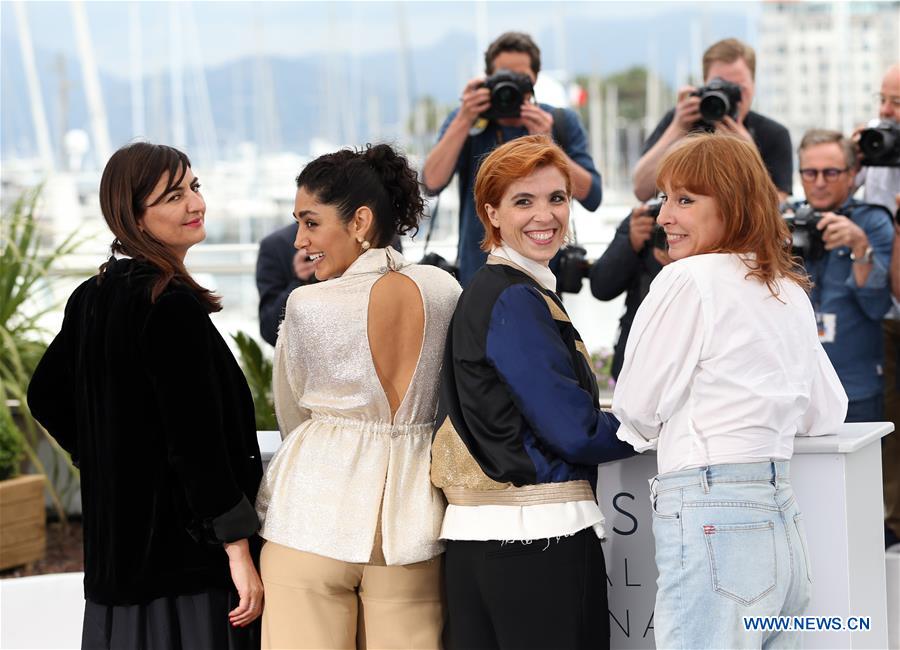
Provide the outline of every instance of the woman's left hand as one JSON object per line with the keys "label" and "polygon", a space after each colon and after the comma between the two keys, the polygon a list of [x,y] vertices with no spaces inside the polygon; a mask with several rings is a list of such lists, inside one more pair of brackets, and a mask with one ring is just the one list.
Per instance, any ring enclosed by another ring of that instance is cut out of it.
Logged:
{"label": "woman's left hand", "polygon": [[239,605],[229,613],[229,620],[233,626],[242,627],[250,624],[262,614],[264,599],[264,592],[261,580],[251,557],[247,540],[243,539],[236,542],[224,544],[225,550],[229,557],[229,566],[232,580],[240,598]]}

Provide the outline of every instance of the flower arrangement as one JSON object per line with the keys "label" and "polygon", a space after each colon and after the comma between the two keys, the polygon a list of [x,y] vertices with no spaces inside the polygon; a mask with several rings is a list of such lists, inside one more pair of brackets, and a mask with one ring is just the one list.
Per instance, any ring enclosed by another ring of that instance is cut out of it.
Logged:
{"label": "flower arrangement", "polygon": [[601,348],[591,353],[591,366],[597,380],[598,386],[601,391],[612,391],[616,383],[611,374],[613,360],[614,354],[612,350],[607,348]]}

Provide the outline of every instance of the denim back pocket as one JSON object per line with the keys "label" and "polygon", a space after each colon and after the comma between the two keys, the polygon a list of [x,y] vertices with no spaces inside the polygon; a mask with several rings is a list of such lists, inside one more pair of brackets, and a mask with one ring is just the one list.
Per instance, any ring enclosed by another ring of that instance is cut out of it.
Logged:
{"label": "denim back pocket", "polygon": [[739,524],[707,524],[703,526],[714,590],[718,593],[745,605],[752,605],[774,589],[776,585],[776,561],[774,524],[770,521]]}

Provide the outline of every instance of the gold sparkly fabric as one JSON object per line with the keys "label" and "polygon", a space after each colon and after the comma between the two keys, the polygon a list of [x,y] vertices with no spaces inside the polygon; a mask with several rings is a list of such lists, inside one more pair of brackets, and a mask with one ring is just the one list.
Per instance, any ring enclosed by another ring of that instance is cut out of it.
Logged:
{"label": "gold sparkly fabric", "polygon": [[[461,288],[450,275],[434,267],[409,264],[393,249],[372,249],[362,254],[340,278],[298,288],[289,297],[276,348],[273,383],[275,406],[283,441],[270,463],[256,499],[262,537],[282,545],[347,562],[367,562],[372,556],[381,507],[382,552],[387,565],[407,564],[427,560],[443,551],[438,538],[445,504],[442,494],[430,483],[430,444],[436,410],[439,373],[447,331]],[[389,403],[375,371],[366,333],[370,290],[376,281],[392,269],[415,281],[424,299],[425,329],[420,358],[405,396],[392,423]]]}
{"label": "gold sparkly fabric", "polygon": [[435,435],[432,450],[431,481],[436,487],[444,489],[453,486],[479,490],[500,490],[510,487],[511,483],[497,482],[486,475],[473,457],[453,426],[448,416],[441,425]]}

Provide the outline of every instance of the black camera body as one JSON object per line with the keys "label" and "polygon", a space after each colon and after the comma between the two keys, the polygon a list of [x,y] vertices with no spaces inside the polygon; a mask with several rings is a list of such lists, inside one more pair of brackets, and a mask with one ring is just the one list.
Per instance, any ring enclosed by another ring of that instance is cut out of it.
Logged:
{"label": "black camera body", "polygon": [[500,69],[485,80],[483,87],[490,89],[491,107],[480,116],[488,120],[508,118],[518,118],[521,114],[521,107],[527,94],[533,94],[534,90],[531,78],[527,74],[516,73],[506,69]]}
{"label": "black camera body", "polygon": [[791,232],[791,240],[792,254],[800,257],[806,260],[815,261],[822,258],[825,253],[824,242],[822,238],[822,232],[816,227],[824,216],[807,203],[798,208],[792,213],[788,213],[784,215],[785,222]]}
{"label": "black camera body", "polygon": [[[651,239],[653,247],[665,252],[668,250],[667,237],[665,230],[659,223],[656,222]],[[657,219],[660,213],[662,205],[661,199],[656,198],[647,201],[645,205],[647,209],[646,215]]]}
{"label": "black camera body", "polygon": [[434,252],[430,252],[425,254],[419,262],[419,264],[425,265],[434,266],[448,273],[458,280],[459,278],[459,270],[458,266],[454,265],[449,262],[442,256]]}
{"label": "black camera body", "polygon": [[720,78],[716,77],[705,86],[699,88],[691,94],[700,98],[701,124],[712,127],[717,122],[722,121],[727,115],[737,121],[738,113],[738,106],[742,99],[742,92],[738,85]]}
{"label": "black camera body", "polygon": [[859,148],[863,155],[860,165],[865,166],[900,167],[900,127],[892,122],[883,121],[876,127],[864,129],[860,134],[859,143]]}
{"label": "black camera body", "polygon": [[570,244],[560,249],[557,260],[556,276],[557,280],[557,293],[579,293],[582,287],[582,280],[590,275],[591,262],[587,259],[587,250],[576,244]]}

